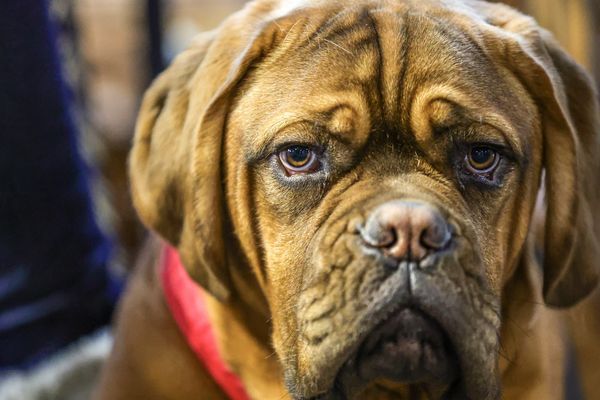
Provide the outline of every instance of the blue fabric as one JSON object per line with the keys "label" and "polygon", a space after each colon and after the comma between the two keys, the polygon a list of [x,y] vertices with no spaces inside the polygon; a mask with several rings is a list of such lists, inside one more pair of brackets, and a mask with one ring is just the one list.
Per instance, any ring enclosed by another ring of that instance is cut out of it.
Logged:
{"label": "blue fabric", "polygon": [[28,366],[80,336],[109,321],[114,299],[106,293],[114,286],[106,268],[110,253],[110,241],[102,234],[94,218],[86,175],[87,171],[77,150],[76,133],[69,111],[69,96],[62,79],[55,41],[55,33],[49,18],[47,4],[44,0],[1,0],[0,5],[0,368]]}

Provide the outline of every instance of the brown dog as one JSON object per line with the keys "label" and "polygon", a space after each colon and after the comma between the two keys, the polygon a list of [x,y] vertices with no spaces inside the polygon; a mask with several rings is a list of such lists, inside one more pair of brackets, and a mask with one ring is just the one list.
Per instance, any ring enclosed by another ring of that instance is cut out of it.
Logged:
{"label": "brown dog", "polygon": [[[563,352],[559,316],[541,303],[562,308],[576,303],[594,289],[598,273],[600,222],[595,206],[599,204],[600,140],[596,97],[590,79],[533,20],[505,6],[472,0],[423,0],[291,1],[258,0],[227,20],[220,28],[199,38],[153,85],[144,98],[131,157],[131,181],[136,208],[145,223],[176,247],[190,275],[214,296],[205,299],[223,358],[241,379],[249,395],[254,399],[419,398],[496,399],[549,399],[562,398]],[[106,367],[97,395],[99,399],[217,399],[225,397],[187,346],[166,307],[156,273],[157,251],[149,251],[132,282],[118,318],[115,349]],[[539,201],[537,226],[532,216],[541,185],[546,201]]]}

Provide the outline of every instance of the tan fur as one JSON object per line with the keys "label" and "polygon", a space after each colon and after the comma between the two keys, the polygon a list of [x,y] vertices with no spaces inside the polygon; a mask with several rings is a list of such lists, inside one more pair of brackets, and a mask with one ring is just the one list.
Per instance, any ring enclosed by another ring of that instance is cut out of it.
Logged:
{"label": "tan fur", "polygon": [[[499,381],[506,399],[561,398],[564,350],[561,315],[543,304],[565,308],[584,298],[597,284],[600,226],[594,207],[600,203],[598,108],[590,78],[532,20],[507,7],[475,1],[356,1],[352,6],[331,0],[287,2],[255,1],[181,55],[148,91],[141,109],[131,160],[131,177],[134,202],[143,221],[177,248],[190,275],[213,295],[208,304],[223,357],[242,379],[250,395],[255,399],[310,398],[329,390],[349,353],[379,320],[397,287],[356,244],[358,229],[374,205],[393,198],[415,198],[438,206],[458,229],[456,256],[442,265],[450,279],[433,280],[431,297],[446,296],[451,311],[470,324],[444,322],[461,334],[456,346],[470,397],[495,399]],[[119,318],[115,352],[105,371],[97,398],[183,398],[194,391],[202,398],[222,398],[179,337],[162,300],[156,279],[142,280],[140,272],[127,295]],[[503,183],[489,192],[457,180],[449,155],[453,139],[505,142],[520,160],[505,169]],[[327,148],[329,172],[317,183],[292,186],[280,173],[274,153],[282,144],[321,143]],[[436,396],[448,389],[444,384],[402,386],[379,380],[364,388],[363,395],[376,399]],[[532,216],[544,169],[544,199],[534,230]],[[164,330],[171,362],[155,349]],[[132,323],[136,310],[146,301],[152,303],[151,312]],[[151,261],[146,263],[146,276],[153,276]],[[541,265],[535,256],[544,253]]]}

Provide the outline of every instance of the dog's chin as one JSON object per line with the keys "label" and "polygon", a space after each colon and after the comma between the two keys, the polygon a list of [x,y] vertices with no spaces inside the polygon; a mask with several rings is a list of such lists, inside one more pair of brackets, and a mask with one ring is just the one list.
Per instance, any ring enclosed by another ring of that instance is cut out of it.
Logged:
{"label": "dog's chin", "polygon": [[373,329],[358,348],[343,365],[337,377],[336,388],[344,398],[353,398],[369,386],[381,381],[400,384],[417,385],[427,391],[430,395],[443,396],[458,379],[459,371],[458,362],[445,332],[435,321],[417,309],[411,308],[403,308],[396,311]]}

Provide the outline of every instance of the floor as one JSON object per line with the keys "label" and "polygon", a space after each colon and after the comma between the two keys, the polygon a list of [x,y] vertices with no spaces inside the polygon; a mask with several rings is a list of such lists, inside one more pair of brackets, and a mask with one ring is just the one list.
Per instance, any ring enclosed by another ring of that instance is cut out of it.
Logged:
{"label": "floor", "polygon": [[30,371],[24,372],[11,372],[0,375],[0,400],[84,400],[89,399],[91,390],[98,375],[102,363],[108,354],[112,344],[112,338],[108,329],[104,329],[73,344],[63,351],[45,361]]}

